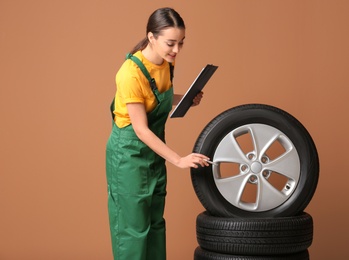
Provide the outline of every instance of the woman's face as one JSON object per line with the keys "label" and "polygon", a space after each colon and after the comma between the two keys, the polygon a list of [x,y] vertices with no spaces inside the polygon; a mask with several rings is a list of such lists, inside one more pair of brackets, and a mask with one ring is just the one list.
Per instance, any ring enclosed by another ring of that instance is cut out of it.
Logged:
{"label": "woman's face", "polygon": [[154,56],[155,60],[159,61],[158,65],[162,63],[163,59],[169,62],[173,62],[183,46],[184,42],[185,34],[185,29],[171,27],[161,31],[161,32],[156,39],[152,33],[149,38],[151,43]]}

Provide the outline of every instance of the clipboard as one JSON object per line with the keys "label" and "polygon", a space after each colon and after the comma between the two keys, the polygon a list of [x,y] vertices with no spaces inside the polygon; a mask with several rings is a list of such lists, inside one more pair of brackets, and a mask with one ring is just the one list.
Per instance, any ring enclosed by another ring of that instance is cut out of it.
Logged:
{"label": "clipboard", "polygon": [[216,70],[219,67],[211,64],[207,64],[201,71],[196,78],[190,87],[179,102],[170,115],[170,118],[183,117],[187,112],[192,105],[192,102],[195,97],[204,87]]}

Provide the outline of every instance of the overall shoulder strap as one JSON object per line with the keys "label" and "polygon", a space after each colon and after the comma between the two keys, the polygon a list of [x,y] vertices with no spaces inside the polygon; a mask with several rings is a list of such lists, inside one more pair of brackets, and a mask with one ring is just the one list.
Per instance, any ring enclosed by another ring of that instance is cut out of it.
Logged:
{"label": "overall shoulder strap", "polygon": [[141,61],[140,59],[133,55],[129,53],[126,55],[126,59],[130,59],[137,64],[137,65],[140,69],[144,75],[148,80],[152,89],[153,90],[157,89],[156,83],[154,78],[151,77],[148,71],[144,65]]}
{"label": "overall shoulder strap", "polygon": [[170,76],[171,84],[173,82],[174,72],[174,67],[171,62],[170,64],[169,62],[170,72]]}
{"label": "overall shoulder strap", "polygon": [[[157,89],[156,83],[154,78],[151,77],[148,71],[140,59],[130,53],[129,52],[126,56],[126,59],[130,59],[134,62],[135,62],[149,82],[152,90],[155,91],[153,90]],[[114,97],[110,106],[110,110],[112,114],[113,120],[115,119],[115,116],[113,112],[115,109],[115,99]],[[170,62],[169,65],[170,73],[170,77],[171,83],[173,79],[173,75],[174,67]]]}

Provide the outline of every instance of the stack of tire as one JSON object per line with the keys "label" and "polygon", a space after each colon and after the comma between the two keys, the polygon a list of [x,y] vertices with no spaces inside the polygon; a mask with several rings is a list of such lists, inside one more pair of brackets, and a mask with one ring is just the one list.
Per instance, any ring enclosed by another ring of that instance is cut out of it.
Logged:
{"label": "stack of tire", "polygon": [[313,218],[304,211],[315,193],[319,176],[319,161],[316,147],[308,131],[295,117],[280,109],[272,106],[261,104],[248,104],[232,108],[215,117],[203,130],[195,143],[194,152],[205,154],[211,158],[212,165],[191,170],[191,176],[194,189],[199,200],[206,210],[197,216],[196,225],[197,240],[199,244],[194,253],[194,260],[216,260],[261,259],[265,260],[274,259],[306,260],[310,258],[308,250],[313,240]]}

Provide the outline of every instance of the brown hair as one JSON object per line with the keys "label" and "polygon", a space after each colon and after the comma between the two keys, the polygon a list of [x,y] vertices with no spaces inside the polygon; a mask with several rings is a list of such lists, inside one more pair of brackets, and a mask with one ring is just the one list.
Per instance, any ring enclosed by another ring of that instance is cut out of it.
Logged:
{"label": "brown hair", "polygon": [[185,25],[183,20],[181,17],[174,9],[166,7],[167,8],[161,8],[154,11],[149,17],[146,29],[146,37],[137,44],[130,52],[132,54],[140,50],[143,50],[148,45],[149,41],[147,36],[150,31],[151,31],[156,39],[161,32],[161,31],[167,28],[172,27],[185,29]]}

